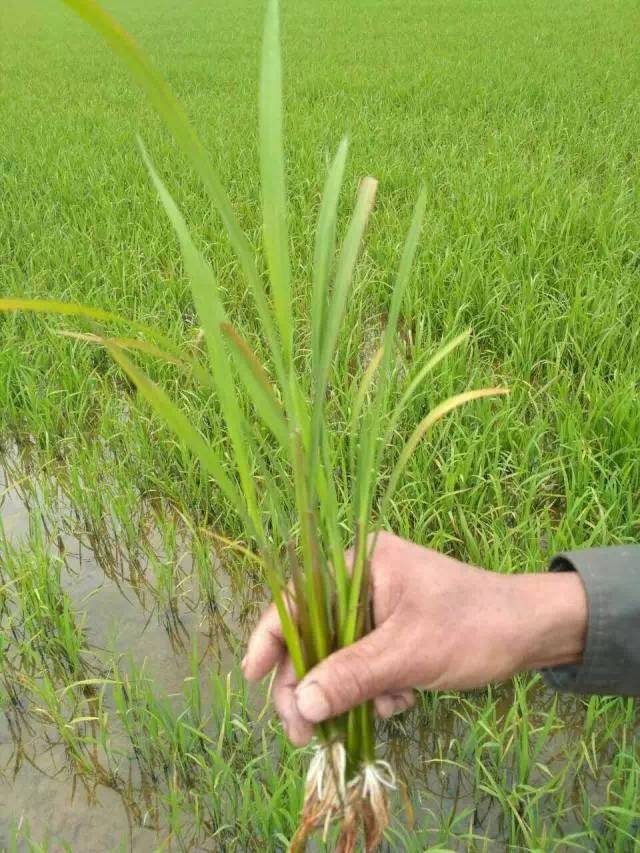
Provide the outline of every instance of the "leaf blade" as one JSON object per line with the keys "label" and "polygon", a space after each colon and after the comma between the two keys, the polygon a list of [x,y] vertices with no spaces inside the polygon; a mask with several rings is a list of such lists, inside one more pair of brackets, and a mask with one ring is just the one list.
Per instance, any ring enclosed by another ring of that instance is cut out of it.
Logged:
{"label": "leaf blade", "polygon": [[265,21],[259,95],[259,144],[265,252],[269,269],[273,300],[283,346],[285,364],[289,364],[292,348],[293,327],[291,301],[291,275],[288,242],[282,125],[282,76],[281,69],[278,0],[269,0]]}
{"label": "leaf blade", "polygon": [[471,330],[467,329],[459,335],[439,348],[436,352],[418,371],[405,390],[398,404],[394,409],[382,444],[387,444],[391,439],[402,413],[418,388],[429,373],[455,349],[470,338]]}
{"label": "leaf blade", "polygon": [[186,271],[190,281],[194,301],[204,333],[209,355],[210,366],[232,447],[243,491],[256,534],[262,538],[263,530],[247,447],[247,432],[234,385],[226,363],[226,353],[220,325],[226,322],[226,313],[218,293],[218,285],[212,269],[194,244],[183,216],[174,200],[156,171],[145,149],[141,144],[142,154],[163,206],[179,240]]}
{"label": "leaf blade", "polygon": [[105,341],[104,346],[115,361],[132,381],[143,398],[179,439],[199,460],[201,464],[215,480],[223,493],[243,520],[248,521],[242,498],[233,482],[227,474],[221,458],[194,428],[188,418],[169,397],[167,393],[155,383],[126,356],[119,347]]}
{"label": "leaf blade", "polygon": [[405,444],[391,473],[388,485],[381,502],[380,516],[384,516],[387,505],[394,492],[400,477],[413,453],[420,442],[428,431],[433,426],[446,415],[468,402],[489,397],[509,394],[509,388],[492,387],[467,391],[453,396],[442,402],[429,412],[418,424]]}
{"label": "leaf blade", "polygon": [[318,219],[314,251],[311,303],[312,367],[314,374],[318,371],[321,345],[325,321],[331,266],[335,253],[335,238],[338,201],[343,182],[348,146],[346,136],[341,142],[332,163],[324,188]]}
{"label": "leaf blade", "polygon": [[268,377],[264,369],[246,342],[230,323],[224,322],[221,326],[222,331],[225,335],[238,373],[250,396],[255,410],[264,421],[284,449],[288,449],[289,441],[289,432],[286,419],[282,407],[275,394]]}
{"label": "leaf blade", "polygon": [[213,168],[207,151],[195,131],[184,109],[169,86],[126,30],[94,0],[61,0],[95,30],[124,62],[151,102],[159,116],[198,175],[221,218],[246,279],[249,283],[265,332],[279,377],[283,376],[281,351],[270,307],[255,262],[253,249],[234,212],[230,201],[217,173]]}
{"label": "leaf blade", "polygon": [[205,387],[213,388],[213,377],[199,364],[197,360],[186,353],[179,357],[167,352],[156,345],[143,340],[132,338],[107,338],[93,334],[81,333],[72,331],[62,330],[57,333],[63,337],[67,337],[75,340],[101,344],[110,343],[124,350],[132,350],[141,352],[163,362],[174,365],[184,371],[189,372]]}
{"label": "leaf blade", "polygon": [[330,371],[336,347],[339,331],[344,315],[356,263],[365,229],[374,203],[377,186],[377,181],[370,176],[361,181],[355,208],[347,230],[338,261],[334,287],[328,311],[319,363],[318,373],[314,379],[314,394],[311,419],[311,429],[310,452],[311,469],[310,482],[315,483],[314,472],[321,440],[322,415]]}

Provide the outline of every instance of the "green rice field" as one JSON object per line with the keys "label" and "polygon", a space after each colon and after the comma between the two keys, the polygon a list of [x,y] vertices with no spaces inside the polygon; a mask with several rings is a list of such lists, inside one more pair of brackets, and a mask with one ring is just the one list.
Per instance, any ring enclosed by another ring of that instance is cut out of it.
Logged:
{"label": "green rice field", "polygon": [[[328,165],[345,132],[351,144],[337,230],[343,235],[360,179],[371,174],[380,182],[336,357],[329,410],[336,426],[347,419],[356,380],[382,342],[395,269],[420,188],[426,187],[426,219],[399,320],[398,343],[404,372],[470,326],[472,338],[437,367],[402,417],[405,433],[438,401],[469,387],[510,386],[510,395],[452,415],[418,447],[380,524],[400,535],[496,572],[542,572],[555,551],[639,541],[640,526],[640,6],[633,0],[281,0],[285,121],[296,365],[311,371],[309,304],[314,232]],[[87,319],[0,312],[0,851],[286,851],[296,830],[310,752],[290,746],[269,703],[270,683],[248,687],[238,668],[249,631],[269,598],[263,572],[245,543],[245,532],[213,482],[146,405],[106,351],[64,332],[93,332]],[[195,176],[124,67],[96,35],[58,0],[2,0],[0,19],[0,295],[86,303],[157,328],[196,359],[204,358],[204,345],[176,239],[152,187],[135,139],[140,135],[221,283],[231,319],[261,358],[266,350],[246,281],[214,210]],[[509,851],[629,853],[640,851],[640,717],[635,699],[555,695],[535,673],[481,691],[420,694],[416,709],[378,724],[381,753],[399,773],[385,851]],[[257,0],[103,0],[174,88],[203,140],[262,265],[257,96],[264,3]],[[232,452],[219,406],[191,376],[138,353],[133,355],[188,413],[190,422],[226,457]],[[346,437],[337,454],[336,479],[349,452]],[[318,836],[312,850],[332,849]]]}

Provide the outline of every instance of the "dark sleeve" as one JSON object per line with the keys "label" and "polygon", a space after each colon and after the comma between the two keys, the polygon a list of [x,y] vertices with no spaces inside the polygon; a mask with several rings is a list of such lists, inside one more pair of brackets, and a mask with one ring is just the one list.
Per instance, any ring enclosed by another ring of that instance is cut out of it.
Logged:
{"label": "dark sleeve", "polygon": [[585,650],[580,664],[554,667],[543,671],[547,681],[553,688],[577,693],[640,696],[640,546],[620,546],[562,553],[553,558],[550,571],[577,571],[585,587],[588,604],[588,623]]}

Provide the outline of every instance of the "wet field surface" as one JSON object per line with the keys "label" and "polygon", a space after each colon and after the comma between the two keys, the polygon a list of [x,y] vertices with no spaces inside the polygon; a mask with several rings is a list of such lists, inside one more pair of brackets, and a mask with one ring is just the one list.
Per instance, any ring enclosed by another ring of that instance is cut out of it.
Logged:
{"label": "wet field surface", "polygon": [[[8,545],[19,548],[27,547],[34,524],[45,533],[51,551],[62,564],[61,581],[81,619],[88,646],[96,656],[91,665],[100,672],[100,661],[127,656],[148,675],[159,692],[170,697],[179,695],[185,680],[190,677],[189,653],[195,636],[206,662],[202,676],[213,670],[225,674],[232,669],[236,650],[247,630],[240,628],[223,570],[216,567],[218,613],[204,622],[195,608],[184,605],[195,596],[192,559],[186,542],[177,542],[170,568],[181,576],[180,604],[176,613],[160,613],[146,583],[152,572],[151,562],[168,559],[159,532],[149,521],[143,553],[133,558],[119,546],[116,533],[106,525],[98,534],[83,528],[72,506],[56,488],[58,502],[52,507],[42,493],[19,480],[26,475],[4,468],[0,473],[0,519]],[[102,851],[114,849],[157,850],[156,832],[136,826],[136,819],[118,794],[104,785],[89,793],[69,769],[63,746],[47,742],[47,733],[42,727],[11,725],[11,714],[0,713],[0,838],[0,849],[9,844],[9,826],[27,824],[35,837],[62,838],[78,851]],[[96,535],[102,537],[97,547]]]}
{"label": "wet field surface", "polygon": [[[144,672],[158,695],[179,698],[193,677],[193,648],[197,641],[197,675],[204,687],[212,673],[241,682],[236,668],[248,631],[265,599],[260,581],[242,582],[226,571],[218,549],[195,541],[192,530],[171,509],[146,506],[135,523],[140,538],[135,547],[116,519],[102,519],[96,527],[53,478],[35,478],[10,452],[0,475],[0,515],[5,538],[0,548],[5,566],[9,561],[29,572],[31,555],[46,551],[55,565],[84,640],[85,678],[107,679],[112,661]],[[548,813],[567,838],[577,834],[574,842],[548,848],[600,850],[596,842],[579,837],[587,799],[597,827],[597,809],[608,802],[608,787],[618,748],[617,731],[607,738],[607,709],[601,710],[602,723],[590,722],[590,739],[584,736],[589,710],[580,699],[557,697],[536,682],[520,688],[507,686],[481,699],[443,696],[423,702],[416,712],[385,724],[381,730],[386,756],[399,776],[401,827],[426,823],[464,827],[476,846],[449,838],[441,849],[507,850],[527,848],[511,842],[520,806],[503,801],[505,791],[521,789],[521,803],[534,801],[542,814]],[[0,720],[0,849],[9,849],[24,827],[39,843],[49,839],[49,848],[82,851],[175,849],[163,846],[163,819],[151,805],[153,793],[130,759],[128,780],[120,767],[118,784],[102,784],[99,775],[89,783],[69,758],[69,749],[36,701],[9,689]],[[249,696],[249,715],[268,720],[264,690]],[[109,746],[125,755],[133,746],[114,728]],[[202,590],[203,560],[215,582],[206,592]],[[189,849],[223,849],[215,842],[192,843]],[[630,731],[638,730],[631,704],[626,712]],[[107,713],[114,711],[108,687],[102,698]],[[399,840],[389,849],[405,849]],[[5,689],[10,678],[5,668]]]}

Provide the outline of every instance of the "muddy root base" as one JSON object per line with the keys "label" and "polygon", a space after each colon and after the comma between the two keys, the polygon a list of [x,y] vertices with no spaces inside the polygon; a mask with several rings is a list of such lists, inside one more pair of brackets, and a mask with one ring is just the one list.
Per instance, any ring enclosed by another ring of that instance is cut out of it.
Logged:
{"label": "muddy root base", "polygon": [[292,841],[290,849],[293,853],[303,853],[310,836],[317,832],[321,832],[325,840],[332,829],[338,824],[338,836],[335,848],[336,853],[353,853],[357,849],[363,849],[368,853],[375,853],[383,839],[384,833],[389,823],[388,790],[395,788],[395,780],[390,767],[384,761],[366,766],[358,776],[345,783],[345,770],[344,749],[341,744],[335,744],[331,747],[321,747],[312,760],[305,789],[305,799],[299,827]]}

